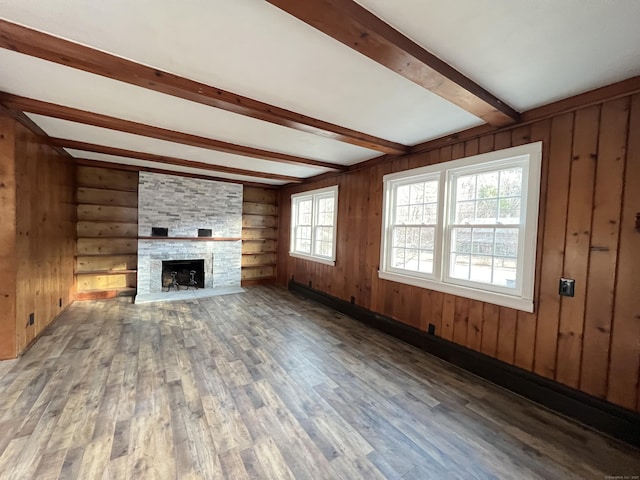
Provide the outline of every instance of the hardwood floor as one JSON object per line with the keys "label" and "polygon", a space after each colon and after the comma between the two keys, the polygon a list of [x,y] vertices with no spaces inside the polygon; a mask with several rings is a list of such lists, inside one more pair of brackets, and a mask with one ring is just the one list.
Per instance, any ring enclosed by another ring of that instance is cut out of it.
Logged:
{"label": "hardwood floor", "polygon": [[225,478],[416,479],[519,479],[604,478],[611,475],[640,475],[640,452],[564,419],[362,324],[278,287],[248,287],[246,293],[176,303],[133,305],[112,300],[75,303],[20,360],[0,365],[0,479],[98,478],[205,479]]}

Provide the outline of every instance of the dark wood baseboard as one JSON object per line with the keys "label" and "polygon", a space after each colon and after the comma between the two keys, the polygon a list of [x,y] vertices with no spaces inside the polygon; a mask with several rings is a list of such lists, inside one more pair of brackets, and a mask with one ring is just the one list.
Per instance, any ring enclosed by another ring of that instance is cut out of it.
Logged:
{"label": "dark wood baseboard", "polygon": [[319,302],[425,351],[446,361],[554,411],[622,441],[640,448],[640,414],[615,405],[501,361],[420,330],[341,299],[329,295],[292,280],[288,284],[289,289],[305,297]]}

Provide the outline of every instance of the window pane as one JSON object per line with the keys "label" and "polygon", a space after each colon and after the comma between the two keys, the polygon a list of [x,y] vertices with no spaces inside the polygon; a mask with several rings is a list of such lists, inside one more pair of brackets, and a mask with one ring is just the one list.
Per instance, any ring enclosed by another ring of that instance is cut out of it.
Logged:
{"label": "window pane", "polygon": [[459,224],[472,223],[475,221],[475,208],[476,202],[472,200],[470,201],[466,201],[458,202],[456,206],[456,214],[455,223]]}
{"label": "window pane", "polygon": [[472,253],[485,254],[492,255],[494,250],[494,245],[493,247],[494,239],[494,229],[477,229],[473,229],[472,238]]}
{"label": "window pane", "polygon": [[471,253],[471,228],[453,228],[453,241],[452,243],[453,251],[459,253]]}
{"label": "window pane", "polygon": [[424,209],[423,224],[433,224],[437,223],[437,204],[425,204]]}
{"label": "window pane", "polygon": [[433,273],[433,252],[429,251],[421,250],[419,254],[419,271],[423,273],[427,273],[429,274]]}
{"label": "window pane", "polygon": [[518,246],[518,237],[519,233],[518,229],[512,228],[500,228],[496,229],[495,242],[495,255],[504,256],[517,256]]}
{"label": "window pane", "polygon": [[431,181],[425,182],[425,190],[424,203],[436,203],[438,200],[438,181]]}
{"label": "window pane", "polygon": [[497,213],[498,201],[495,199],[491,200],[481,200],[477,201],[476,208],[476,223],[495,223],[497,220]]}
{"label": "window pane", "polygon": [[396,199],[396,205],[408,205],[410,202],[410,191],[411,187],[409,185],[405,185],[397,188]]}
{"label": "window pane", "polygon": [[472,175],[473,176],[462,176],[457,179],[456,192],[456,201],[473,200],[475,197],[475,185],[476,177]]}
{"label": "window pane", "polygon": [[404,268],[404,255],[405,249],[403,248],[393,248],[392,251],[392,266],[396,268]]}
{"label": "window pane", "polygon": [[522,167],[503,170],[500,171],[500,197],[514,196],[521,197],[522,181]]}
{"label": "window pane", "polygon": [[395,227],[393,233],[393,238],[392,245],[395,247],[404,247],[406,244],[406,232],[407,228],[405,227]]}
{"label": "window pane", "polygon": [[409,212],[409,223],[412,224],[421,224],[423,219],[423,206],[421,205],[412,205],[408,208],[410,208]]}
{"label": "window pane", "polygon": [[455,253],[451,255],[450,276],[454,278],[463,279],[468,279],[469,277],[470,255],[463,255]]}
{"label": "window pane", "polygon": [[409,220],[409,208],[411,207],[405,206],[401,206],[396,209],[396,220],[395,220],[397,224],[405,224],[410,223]]}
{"label": "window pane", "polygon": [[520,198],[501,198],[499,201],[499,206],[500,210],[498,222],[505,224],[520,224],[520,211],[521,203]]}
{"label": "window pane", "polygon": [[480,199],[497,198],[498,196],[498,172],[489,172],[477,176],[477,187],[476,198]]}
{"label": "window pane", "polygon": [[405,249],[405,263],[404,268],[408,270],[418,271],[419,259],[419,249]]}
{"label": "window pane", "polygon": [[419,229],[420,231],[420,248],[423,250],[428,250],[432,251],[434,248],[434,244],[435,228],[431,227],[423,227]]}
{"label": "window pane", "polygon": [[424,183],[418,183],[410,186],[410,204],[422,204],[424,201]]}
{"label": "window pane", "polygon": [[494,260],[493,283],[496,285],[512,288],[516,288],[517,286],[516,282],[517,276],[517,258],[503,257],[495,257]]}
{"label": "window pane", "polygon": [[485,283],[492,283],[492,276],[493,258],[490,256],[471,255],[470,280]]}
{"label": "window pane", "polygon": [[406,246],[409,248],[420,248],[420,227],[411,227],[406,229]]}

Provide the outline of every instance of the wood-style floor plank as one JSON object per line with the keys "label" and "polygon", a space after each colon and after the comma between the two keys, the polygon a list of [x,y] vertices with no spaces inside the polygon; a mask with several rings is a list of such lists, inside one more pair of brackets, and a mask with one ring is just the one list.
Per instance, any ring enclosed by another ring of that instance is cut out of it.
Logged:
{"label": "wood-style floor plank", "polygon": [[112,300],[73,304],[24,356],[0,365],[0,478],[35,479],[145,479],[429,479],[433,478],[498,479],[598,478],[640,474],[640,452],[569,421],[343,315],[275,286],[258,286],[239,294],[180,302],[134,305]]}

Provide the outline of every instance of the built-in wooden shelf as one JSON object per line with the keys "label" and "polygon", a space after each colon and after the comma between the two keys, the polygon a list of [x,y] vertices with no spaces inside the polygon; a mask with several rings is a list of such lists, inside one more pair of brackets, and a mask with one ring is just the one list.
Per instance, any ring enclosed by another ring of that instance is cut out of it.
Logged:
{"label": "built-in wooden shelf", "polygon": [[106,270],[84,271],[75,271],[76,275],[111,275],[126,274],[137,273],[137,270],[133,269],[127,270]]}
{"label": "built-in wooden shelf", "polygon": [[136,256],[138,255],[137,250],[136,252],[108,253],[91,254],[81,253],[76,253],[75,257],[99,257],[120,256],[125,256],[132,255]]}
{"label": "built-in wooden shelf", "polygon": [[138,223],[139,222],[122,221],[118,220],[90,219],[84,219],[76,221],[79,223],[81,222],[86,223],[116,223],[120,225],[137,225]]}
{"label": "built-in wooden shelf", "polygon": [[143,236],[139,236],[138,239],[143,240],[150,240],[165,241],[169,240],[196,241],[239,241],[243,239],[240,237],[161,237],[157,236],[151,237]]}

